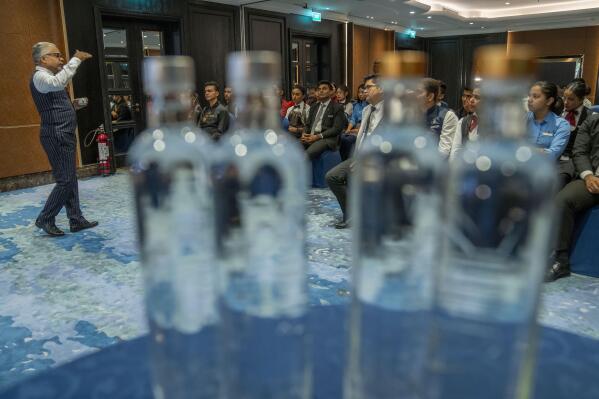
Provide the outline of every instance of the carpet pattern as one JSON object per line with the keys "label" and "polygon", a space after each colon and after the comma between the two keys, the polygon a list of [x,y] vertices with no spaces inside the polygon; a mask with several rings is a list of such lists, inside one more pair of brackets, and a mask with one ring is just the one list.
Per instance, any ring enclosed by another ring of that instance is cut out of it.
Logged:
{"label": "carpet pattern", "polygon": [[[131,188],[127,173],[121,172],[105,178],[95,177],[80,181],[80,194],[84,215],[89,219],[101,222],[97,228],[57,238],[47,237],[33,225],[53,185],[0,194],[0,390],[36,372],[60,365],[123,340],[130,340],[147,332],[143,306],[143,289],[136,239]],[[340,215],[337,203],[328,189],[314,189],[309,192],[307,245],[309,272],[310,304],[314,306],[348,303],[350,292],[351,239],[349,230],[336,230],[331,226]],[[542,324],[599,340],[599,279],[575,275],[545,286],[539,319]],[[68,223],[63,210],[57,219],[58,226],[68,231]]]}

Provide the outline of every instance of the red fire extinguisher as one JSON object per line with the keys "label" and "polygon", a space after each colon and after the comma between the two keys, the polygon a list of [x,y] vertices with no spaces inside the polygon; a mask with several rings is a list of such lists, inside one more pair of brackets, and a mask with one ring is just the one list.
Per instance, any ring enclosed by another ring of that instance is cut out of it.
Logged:
{"label": "red fire extinguisher", "polygon": [[105,133],[103,125],[99,125],[98,132],[96,136],[96,140],[98,147],[98,171],[100,175],[105,176],[110,175],[110,151],[108,142],[110,137]]}
{"label": "red fire extinguisher", "polygon": [[[98,147],[98,173],[102,176],[106,176],[110,175],[111,171],[111,160],[109,142],[109,137],[105,131],[102,123],[98,128],[93,130],[89,132],[84,143],[87,148],[93,142],[94,138]],[[93,132],[90,141],[88,139]]]}

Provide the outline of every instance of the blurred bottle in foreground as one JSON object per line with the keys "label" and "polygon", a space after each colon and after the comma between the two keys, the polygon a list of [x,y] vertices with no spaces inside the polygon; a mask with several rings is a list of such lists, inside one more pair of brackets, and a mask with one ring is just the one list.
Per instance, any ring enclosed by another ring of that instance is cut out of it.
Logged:
{"label": "blurred bottle in foreground", "polygon": [[[419,52],[408,51],[385,55],[381,65],[382,79],[380,83],[384,93],[384,111],[383,120],[355,152],[356,162],[350,178],[354,249],[353,260],[354,292],[351,312],[349,360],[345,378],[344,398],[349,399],[377,399],[422,398],[426,381],[423,374],[429,349],[434,272],[434,264],[437,259],[440,240],[443,171],[445,166],[437,149],[437,141],[425,127],[419,98],[422,94],[421,81],[427,65],[425,55]],[[369,116],[365,109],[364,115],[365,121]]]}
{"label": "blurred bottle in foreground", "polygon": [[218,394],[217,378],[216,325],[218,321],[216,268],[214,256],[215,248],[212,192],[209,169],[211,145],[206,136],[188,122],[191,93],[194,88],[194,74],[193,61],[187,57],[151,57],[144,61],[144,87],[151,100],[148,104],[148,129],[139,136],[129,152],[137,211],[137,222],[145,289],[145,301],[151,336],[150,352],[153,390],[155,398],[215,398]]}
{"label": "blurred bottle in foreground", "polygon": [[311,366],[307,344],[307,295],[304,224],[307,179],[305,155],[296,140],[290,140],[280,132],[279,101],[273,90],[281,75],[280,55],[270,52],[231,53],[228,62],[228,81],[236,91],[238,114],[235,131],[222,138],[222,158],[213,169],[216,194],[217,238],[217,253],[221,275],[220,307],[222,318],[221,348],[223,371],[222,397],[232,399],[308,399],[311,394]]}
{"label": "blurred bottle in foreground", "polygon": [[507,56],[505,46],[481,48],[476,57],[477,75],[482,78],[481,91],[484,101],[480,116],[477,141],[471,141],[451,165],[446,208],[448,226],[437,283],[433,357],[430,362],[432,398],[527,398],[532,384],[536,316],[549,245],[553,235],[555,214],[552,203],[556,187],[555,163],[527,143],[525,117],[521,99],[534,75],[535,65],[533,52],[529,47],[511,46]]}

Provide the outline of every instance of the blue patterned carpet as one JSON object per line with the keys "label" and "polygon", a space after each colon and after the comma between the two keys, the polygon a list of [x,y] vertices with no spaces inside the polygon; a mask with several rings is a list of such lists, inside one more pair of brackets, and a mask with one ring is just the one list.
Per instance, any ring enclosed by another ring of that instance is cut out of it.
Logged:
{"label": "blue patterned carpet", "polygon": [[[34,221],[52,187],[46,186],[0,194],[0,390],[38,371],[56,366],[123,340],[129,340],[147,332],[143,311],[141,270],[139,265],[133,219],[133,205],[128,176],[125,172],[106,178],[98,177],[80,181],[80,192],[84,213],[91,220],[100,220],[97,228],[59,238],[49,238],[35,228]],[[349,300],[350,232],[336,230],[330,226],[339,215],[338,206],[329,190],[314,190],[309,193],[308,235],[310,299],[312,305],[342,304]],[[576,275],[546,286],[540,320],[542,324],[599,340],[599,279]],[[69,229],[63,212],[56,221],[60,228]]]}

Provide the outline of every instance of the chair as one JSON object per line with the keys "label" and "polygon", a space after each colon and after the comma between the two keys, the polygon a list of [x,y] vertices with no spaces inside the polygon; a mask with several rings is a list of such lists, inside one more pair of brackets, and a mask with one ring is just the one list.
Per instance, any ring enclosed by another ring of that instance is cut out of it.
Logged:
{"label": "chair", "polygon": [[596,277],[599,277],[599,258],[598,254],[599,240],[599,206],[595,206],[584,214],[577,222],[576,227],[574,244],[570,254],[570,262],[571,270],[575,273]]}
{"label": "chair", "polygon": [[326,173],[331,169],[341,162],[341,158],[338,151],[334,151],[326,150],[317,158],[312,161],[312,187],[317,188],[328,188],[325,178]]}

